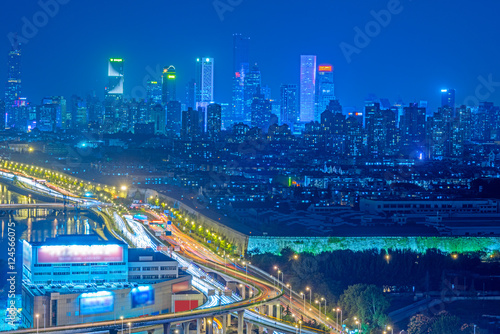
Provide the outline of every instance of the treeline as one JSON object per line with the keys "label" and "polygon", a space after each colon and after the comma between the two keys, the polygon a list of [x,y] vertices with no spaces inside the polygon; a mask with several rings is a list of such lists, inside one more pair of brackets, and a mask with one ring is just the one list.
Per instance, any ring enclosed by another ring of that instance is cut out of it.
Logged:
{"label": "treeline", "polygon": [[347,250],[330,252],[326,252],[316,255],[305,253],[296,255],[291,249],[284,249],[281,256],[270,254],[252,255],[251,263],[277,276],[276,266],[283,271],[285,283],[290,283],[296,292],[306,292],[306,287],[311,286],[313,293],[313,299],[323,297],[332,302],[336,302],[338,298],[350,285],[359,284],[371,284],[397,292],[417,292],[442,291],[443,287],[453,284],[458,288],[469,291],[473,290],[492,289],[499,284],[486,276],[500,276],[500,267],[496,261],[482,261],[486,254],[445,254],[437,250],[429,250],[423,254],[410,251],[393,250],[383,251],[376,250],[357,252]]}

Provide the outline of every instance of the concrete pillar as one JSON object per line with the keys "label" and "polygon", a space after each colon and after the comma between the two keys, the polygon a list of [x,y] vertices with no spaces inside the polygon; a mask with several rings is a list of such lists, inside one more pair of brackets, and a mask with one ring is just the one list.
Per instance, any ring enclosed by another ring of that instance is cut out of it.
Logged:
{"label": "concrete pillar", "polygon": [[184,334],[189,334],[189,330],[190,322],[186,322],[182,324],[184,325],[183,326]]}
{"label": "concrete pillar", "polygon": [[155,330],[154,329],[150,329],[146,332],[149,334],[154,334]]}
{"label": "concrete pillar", "polygon": [[270,317],[274,317],[274,306],[273,304],[269,304],[267,305],[268,309],[268,314]]}
{"label": "concrete pillar", "polygon": [[253,328],[253,324],[249,322],[246,322],[246,334],[251,334]]}
{"label": "concrete pillar", "polygon": [[206,330],[206,334],[213,334],[213,317],[208,317],[204,319],[206,320],[205,321],[206,325],[205,324]]}
{"label": "concrete pillar", "polygon": [[241,293],[240,294],[242,298],[242,299],[246,299],[246,287],[243,283],[241,287],[240,286],[240,291]]}
{"label": "concrete pillar", "polygon": [[278,304],[276,306],[276,318],[279,320],[281,320],[281,306],[282,305]]}
{"label": "concrete pillar", "polygon": [[237,334],[243,334],[244,315],[244,310],[240,310],[242,311],[238,311],[238,329]]}
{"label": "concrete pillar", "polygon": [[228,313],[227,316],[227,325],[230,326],[231,326],[232,318],[231,313]]}
{"label": "concrete pillar", "polygon": [[196,334],[200,334],[201,332],[201,326],[202,326],[201,322],[201,318],[197,318],[196,321]]}
{"label": "concrete pillar", "polygon": [[228,316],[227,318],[224,314],[222,317],[222,334],[226,334],[227,329],[228,325],[227,327],[227,322]]}
{"label": "concrete pillar", "polygon": [[172,324],[168,323],[164,323],[163,326],[163,334],[170,334],[170,325]]}

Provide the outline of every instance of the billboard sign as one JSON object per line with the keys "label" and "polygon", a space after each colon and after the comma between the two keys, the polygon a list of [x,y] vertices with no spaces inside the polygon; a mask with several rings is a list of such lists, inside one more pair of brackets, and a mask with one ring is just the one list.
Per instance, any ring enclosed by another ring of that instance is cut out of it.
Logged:
{"label": "billboard sign", "polygon": [[151,286],[141,286],[134,288],[130,291],[131,297],[132,306],[130,307],[134,308],[152,305],[155,303],[155,299],[154,288]]}
{"label": "billboard sign", "polygon": [[333,68],[331,65],[320,65],[319,67],[319,71],[322,72],[332,72]]}
{"label": "billboard sign", "polygon": [[42,246],[38,248],[37,255],[37,263],[84,263],[107,262],[123,262],[123,248],[119,245],[70,245],[66,246]]}
{"label": "billboard sign", "polygon": [[23,265],[28,268],[31,268],[32,258],[32,246],[25,240],[23,240]]}
{"label": "billboard sign", "polygon": [[85,293],[81,294],[79,298],[80,300],[80,312],[82,315],[86,315],[102,313],[113,312],[114,308],[114,297],[112,293],[107,291],[97,291],[99,292]]}
{"label": "billboard sign", "polygon": [[189,283],[188,281],[184,281],[182,282],[176,283],[172,285],[172,293],[176,293],[185,291],[189,290]]}

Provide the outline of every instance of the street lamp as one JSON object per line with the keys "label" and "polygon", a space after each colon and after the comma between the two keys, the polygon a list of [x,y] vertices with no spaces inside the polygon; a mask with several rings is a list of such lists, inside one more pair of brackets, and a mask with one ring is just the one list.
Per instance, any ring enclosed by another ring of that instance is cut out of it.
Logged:
{"label": "street lamp", "polygon": [[122,324],[122,329],[121,330],[122,334],[123,334],[124,329],[123,326],[124,317],[122,316],[120,316],[120,317]]}
{"label": "street lamp", "polygon": [[290,291],[290,309],[291,311],[292,297],[292,288],[291,284],[288,284],[287,282],[286,286],[289,287]]}
{"label": "street lamp", "polygon": [[38,334],[39,332],[39,314],[36,314],[37,324],[37,332],[36,333]]}
{"label": "street lamp", "polygon": [[300,292],[301,297],[302,295],[303,301],[303,311],[305,314],[305,294],[302,292]]}
{"label": "street lamp", "polygon": [[326,311],[327,303],[326,299],[322,297],[321,300],[322,301],[326,302],[325,303],[324,310],[325,316],[326,318]]}
{"label": "street lamp", "polygon": [[387,326],[386,329],[391,331],[391,334],[393,334],[393,327],[391,326]]}
{"label": "street lamp", "polygon": [[131,334],[131,330],[132,324],[131,322],[128,323],[129,329],[129,334]]}
{"label": "street lamp", "polygon": [[309,291],[310,293],[310,304],[312,304],[312,289],[311,289],[308,287],[306,287],[306,291]]}
{"label": "street lamp", "polygon": [[299,322],[299,334],[301,334],[302,321],[300,319]]}
{"label": "street lamp", "polygon": [[318,312],[318,316],[321,321],[321,301],[315,300],[315,303],[319,305]]}

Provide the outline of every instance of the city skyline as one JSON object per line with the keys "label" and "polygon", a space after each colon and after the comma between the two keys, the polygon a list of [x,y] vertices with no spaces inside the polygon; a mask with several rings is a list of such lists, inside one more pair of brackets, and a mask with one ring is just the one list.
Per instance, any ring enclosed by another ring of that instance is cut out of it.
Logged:
{"label": "city skyline", "polygon": [[[141,87],[143,79],[148,74],[171,64],[176,66],[180,93],[194,75],[192,60],[201,54],[216,59],[215,94],[218,102],[231,103],[233,70],[232,33],[239,33],[251,39],[250,64],[258,62],[265,83],[270,85],[274,100],[278,98],[281,84],[299,84],[299,58],[301,54],[317,54],[319,63],[328,63],[334,65],[336,82],[335,93],[344,106],[362,108],[366,97],[371,94],[394,101],[400,98],[406,103],[428,100],[431,112],[440,106],[439,89],[455,87],[457,105],[477,95],[476,88],[485,82],[496,83],[494,60],[495,46],[486,43],[495,29],[495,23],[485,17],[469,34],[461,34],[464,27],[456,26],[457,19],[450,21],[446,28],[434,29],[441,24],[433,15],[427,25],[417,32],[413,28],[416,13],[426,13],[423,4],[400,2],[400,11],[395,11],[387,26],[379,26],[380,32],[364,47],[356,46],[356,27],[363,28],[375,19],[373,15],[387,9],[388,1],[376,3],[360,3],[356,11],[346,5],[322,2],[312,5],[310,11],[321,8],[337,19],[338,29],[306,28],[311,38],[297,42],[282,34],[279,39],[264,33],[273,20],[263,19],[263,31],[251,29],[248,20],[241,20],[245,12],[256,10],[258,5],[240,4],[231,12],[225,12],[222,21],[212,4],[199,5],[207,11],[201,19],[211,34],[202,38],[193,32],[193,28],[187,27],[182,32],[183,39],[191,42],[181,42],[180,33],[175,34],[164,49],[139,48],[140,39],[132,38],[125,42],[121,36],[133,29],[136,33],[150,31],[144,41],[162,46],[154,23],[145,28],[129,27],[116,18],[110,20],[122,29],[117,36],[96,36],[92,29],[87,36],[71,24],[65,24],[66,32],[54,29],[72,19],[78,21],[82,17],[75,17],[75,12],[81,8],[75,3],[61,4],[53,17],[22,45],[23,55],[23,94],[32,103],[37,103],[45,96],[57,95],[70,96],[74,94],[84,96],[93,91],[102,99],[106,78],[101,74],[106,59],[112,56],[124,58],[127,63],[126,95],[132,95],[133,88]],[[28,22],[42,7],[27,4],[21,9],[15,4],[3,27],[7,40],[0,48],[3,54],[8,54],[10,33],[17,31],[23,38],[24,16]],[[482,7],[456,4],[447,8],[460,17],[466,10],[473,15],[491,15]],[[75,80],[69,86],[66,81],[74,76],[63,72],[65,61],[77,61],[79,67],[73,67]],[[287,27],[291,33],[299,29],[277,20],[275,30],[277,34]],[[492,92],[483,88],[481,97],[489,93],[488,100],[499,104],[494,84]],[[350,19],[341,17],[334,9],[350,9],[353,14]],[[300,12],[297,4],[291,4],[285,11],[294,17]],[[460,33],[463,38],[460,44],[443,37],[446,31],[449,37]],[[471,63],[481,44],[484,61]],[[355,47],[357,52],[346,55],[341,43]],[[169,11],[182,13],[188,9],[174,4]],[[414,85],[400,84],[404,77],[413,77]],[[42,87],[36,86],[41,77],[48,81]],[[433,49],[432,56],[422,57],[429,47]],[[76,38],[67,36],[71,32],[82,38],[78,44]],[[277,10],[274,5],[267,4],[270,14]],[[0,75],[6,79],[6,67],[0,69]],[[90,43],[96,47],[91,50],[82,46]],[[269,50],[275,50],[272,57],[265,56]],[[153,1],[151,5],[161,7],[161,3]],[[432,9],[437,13],[444,4]],[[455,72],[461,63],[460,76]],[[318,17],[323,17],[325,13],[315,12]],[[113,4],[100,5],[104,9]],[[167,25],[176,23],[175,17]],[[431,28],[439,32],[430,34]],[[43,49],[46,43],[52,48]],[[388,55],[380,50],[390,50]],[[121,9],[117,16],[124,16]],[[91,14],[97,19],[100,14]],[[277,44],[285,47],[276,49]],[[143,9],[137,8],[139,14]],[[60,43],[62,37],[65,43]]]}

